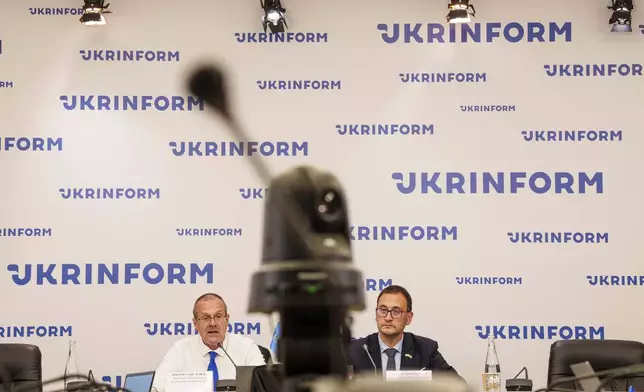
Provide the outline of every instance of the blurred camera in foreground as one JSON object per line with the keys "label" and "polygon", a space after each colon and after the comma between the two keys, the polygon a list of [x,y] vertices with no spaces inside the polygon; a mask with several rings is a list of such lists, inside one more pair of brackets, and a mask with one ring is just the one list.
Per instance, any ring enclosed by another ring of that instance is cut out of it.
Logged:
{"label": "blurred camera in foreground", "polygon": [[262,267],[252,276],[249,312],[279,313],[281,329],[277,357],[284,365],[285,382],[295,378],[308,380],[318,376],[337,376],[344,379],[347,375],[345,348],[351,338],[347,321],[349,311],[363,310],[365,306],[362,273],[353,266],[346,198],[340,183],[332,174],[309,167],[296,167],[273,179],[269,185],[265,204]]}

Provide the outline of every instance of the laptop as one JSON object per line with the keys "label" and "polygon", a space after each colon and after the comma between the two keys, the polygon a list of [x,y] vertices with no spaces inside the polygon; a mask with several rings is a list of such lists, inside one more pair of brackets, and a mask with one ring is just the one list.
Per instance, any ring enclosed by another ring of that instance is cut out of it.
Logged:
{"label": "laptop", "polygon": [[125,380],[123,387],[124,388],[132,392],[150,392],[152,387],[155,374],[155,370],[146,372],[127,374]]}
{"label": "laptop", "polygon": [[[571,369],[576,378],[587,377],[592,375],[596,373],[588,361],[580,363],[571,365]],[[602,392],[607,392],[603,388],[599,390],[601,384],[600,379],[596,376],[576,381],[581,385],[583,391],[589,392],[593,392],[597,391]]]}

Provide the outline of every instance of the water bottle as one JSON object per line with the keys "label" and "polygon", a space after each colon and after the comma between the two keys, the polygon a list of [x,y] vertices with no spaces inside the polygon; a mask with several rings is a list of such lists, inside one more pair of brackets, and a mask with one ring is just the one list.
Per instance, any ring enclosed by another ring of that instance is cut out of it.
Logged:
{"label": "water bottle", "polygon": [[495,340],[492,336],[488,340],[488,344],[485,365],[485,370],[483,374],[483,392],[501,392],[502,387],[501,384],[501,376],[500,365],[496,349]]}
{"label": "water bottle", "polygon": [[64,381],[65,389],[67,389],[69,384],[72,383],[81,381],[82,383],[83,379],[77,376],[81,374],[78,364],[78,361],[76,351],[76,344],[75,340],[70,340],[69,343],[68,356],[65,368],[64,377]]}

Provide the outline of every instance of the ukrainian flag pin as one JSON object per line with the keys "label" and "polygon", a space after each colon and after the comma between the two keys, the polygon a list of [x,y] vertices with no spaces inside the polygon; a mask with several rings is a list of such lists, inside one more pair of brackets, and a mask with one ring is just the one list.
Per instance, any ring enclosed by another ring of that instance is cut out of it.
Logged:
{"label": "ukrainian flag pin", "polygon": [[405,353],[405,357],[410,358],[411,360],[412,356],[412,355],[407,353],[406,355]]}

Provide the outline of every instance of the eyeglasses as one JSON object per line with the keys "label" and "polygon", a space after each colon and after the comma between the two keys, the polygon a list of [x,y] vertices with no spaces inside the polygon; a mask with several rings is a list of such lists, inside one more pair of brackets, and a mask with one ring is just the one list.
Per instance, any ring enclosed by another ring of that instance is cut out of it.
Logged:
{"label": "eyeglasses", "polygon": [[377,308],[376,311],[377,316],[382,317],[387,317],[388,314],[391,313],[392,318],[396,319],[401,318],[404,312],[404,311],[398,308],[389,309],[380,307],[382,308]]}
{"label": "eyeglasses", "polygon": [[223,320],[226,317],[222,314],[218,314],[213,317],[208,315],[199,317],[197,320],[205,324],[209,324],[214,320],[215,322],[219,322]]}

